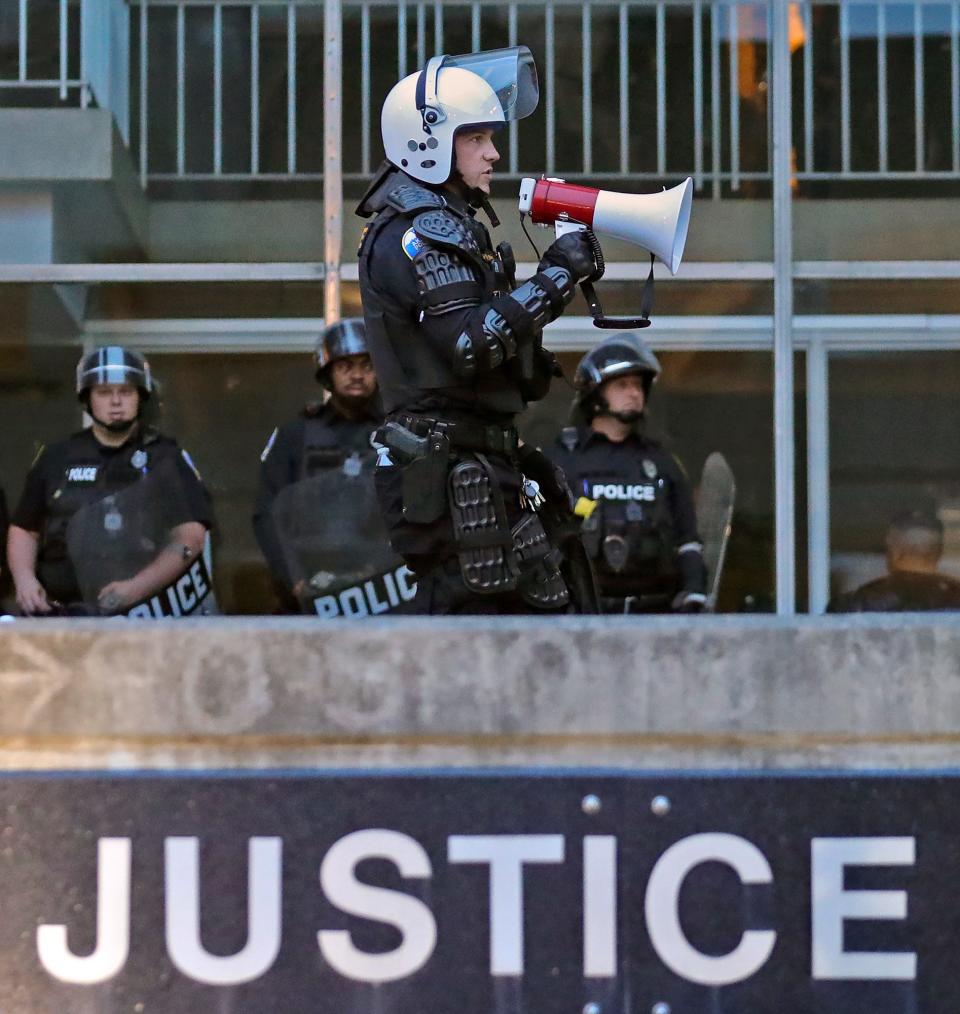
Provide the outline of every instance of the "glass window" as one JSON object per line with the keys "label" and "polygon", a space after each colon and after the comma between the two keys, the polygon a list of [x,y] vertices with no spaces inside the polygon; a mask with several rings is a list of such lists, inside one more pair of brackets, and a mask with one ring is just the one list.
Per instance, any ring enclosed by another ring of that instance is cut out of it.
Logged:
{"label": "glass window", "polygon": [[946,541],[941,570],[960,577],[960,465],[956,451],[956,435],[960,427],[960,405],[955,394],[960,383],[960,351],[935,352],[833,352],[829,359],[831,595],[846,592],[886,572],[884,548],[887,527],[896,514],[914,509],[935,511],[944,525]]}
{"label": "glass window", "polygon": [[313,378],[313,358],[309,353],[269,353],[258,354],[150,353],[150,362],[163,387],[159,420],[161,427],[189,450],[213,498],[218,528],[214,540],[215,578],[220,606],[227,613],[269,613],[277,607],[266,568],[253,534],[251,519],[258,482],[260,456],[274,428],[294,418],[308,401],[320,399],[323,391]]}

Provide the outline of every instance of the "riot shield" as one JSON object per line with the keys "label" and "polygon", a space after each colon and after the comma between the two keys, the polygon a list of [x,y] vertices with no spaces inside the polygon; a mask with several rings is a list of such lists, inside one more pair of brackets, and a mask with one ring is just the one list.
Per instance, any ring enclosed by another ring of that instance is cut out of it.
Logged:
{"label": "riot shield", "polygon": [[156,589],[145,600],[114,610],[100,600],[101,590],[111,582],[130,579],[155,559],[170,542],[173,528],[192,519],[183,479],[173,459],[161,463],[133,484],[84,506],[71,518],[66,531],[67,549],[86,608],[91,615],[122,615],[151,618],[217,614],[208,551],[184,564],[184,568],[167,586]]}
{"label": "riot shield", "polygon": [[358,618],[404,611],[416,593],[415,578],[391,547],[380,514],[373,478],[374,459],[352,455],[341,467],[328,469],[284,488],[276,497],[271,510],[271,521],[283,555],[289,579],[304,613],[327,618]]}
{"label": "riot shield", "polygon": [[709,613],[714,611],[731,528],[736,490],[734,476],[724,456],[718,452],[713,452],[708,457],[704,465],[697,497],[697,514],[699,534],[703,542],[703,555],[708,574],[708,586],[705,608]]}

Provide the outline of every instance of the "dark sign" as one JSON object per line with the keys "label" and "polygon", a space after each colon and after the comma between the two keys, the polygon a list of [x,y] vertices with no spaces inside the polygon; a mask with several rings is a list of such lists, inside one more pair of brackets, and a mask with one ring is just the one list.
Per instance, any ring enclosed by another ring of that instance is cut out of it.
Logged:
{"label": "dark sign", "polygon": [[960,779],[954,775],[916,777],[535,775],[521,774],[130,776],[18,775],[0,779],[0,1010],[7,1014],[83,1011],[380,1014],[774,1014],[888,1014],[960,1011],[960,980],[955,973],[960,927],[954,887],[960,838]]}

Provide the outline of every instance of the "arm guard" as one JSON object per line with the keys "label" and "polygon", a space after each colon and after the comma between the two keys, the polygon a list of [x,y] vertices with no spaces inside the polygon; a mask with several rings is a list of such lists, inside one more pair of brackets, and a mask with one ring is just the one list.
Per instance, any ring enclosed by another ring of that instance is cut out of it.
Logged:
{"label": "arm guard", "polygon": [[471,379],[479,372],[489,372],[515,356],[522,347],[532,342],[546,324],[557,318],[573,298],[575,283],[569,271],[560,267],[550,267],[535,275],[508,295],[495,297],[486,312],[465,329],[457,341],[454,357],[454,370],[462,378]]}

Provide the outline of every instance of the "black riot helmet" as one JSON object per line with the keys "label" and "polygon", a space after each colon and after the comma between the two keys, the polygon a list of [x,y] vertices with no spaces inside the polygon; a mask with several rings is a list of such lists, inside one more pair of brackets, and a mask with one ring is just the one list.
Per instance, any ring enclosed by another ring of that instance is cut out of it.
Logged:
{"label": "black riot helmet", "polygon": [[105,346],[81,357],[76,367],[76,392],[79,400],[86,403],[91,387],[102,384],[130,384],[136,387],[140,393],[142,403],[149,399],[154,389],[149,363],[137,352],[118,346]]}
{"label": "black riot helmet", "polygon": [[588,420],[606,411],[607,405],[600,392],[601,386],[607,381],[620,376],[636,374],[642,378],[645,401],[649,400],[651,388],[662,370],[658,360],[644,339],[634,332],[623,332],[608,337],[599,343],[584,356],[577,368],[574,379],[577,406]]}
{"label": "black riot helmet", "polygon": [[318,339],[315,347],[316,369],[316,379],[326,387],[330,389],[329,366],[335,360],[357,354],[369,354],[364,320],[360,318],[346,318],[327,327]]}

